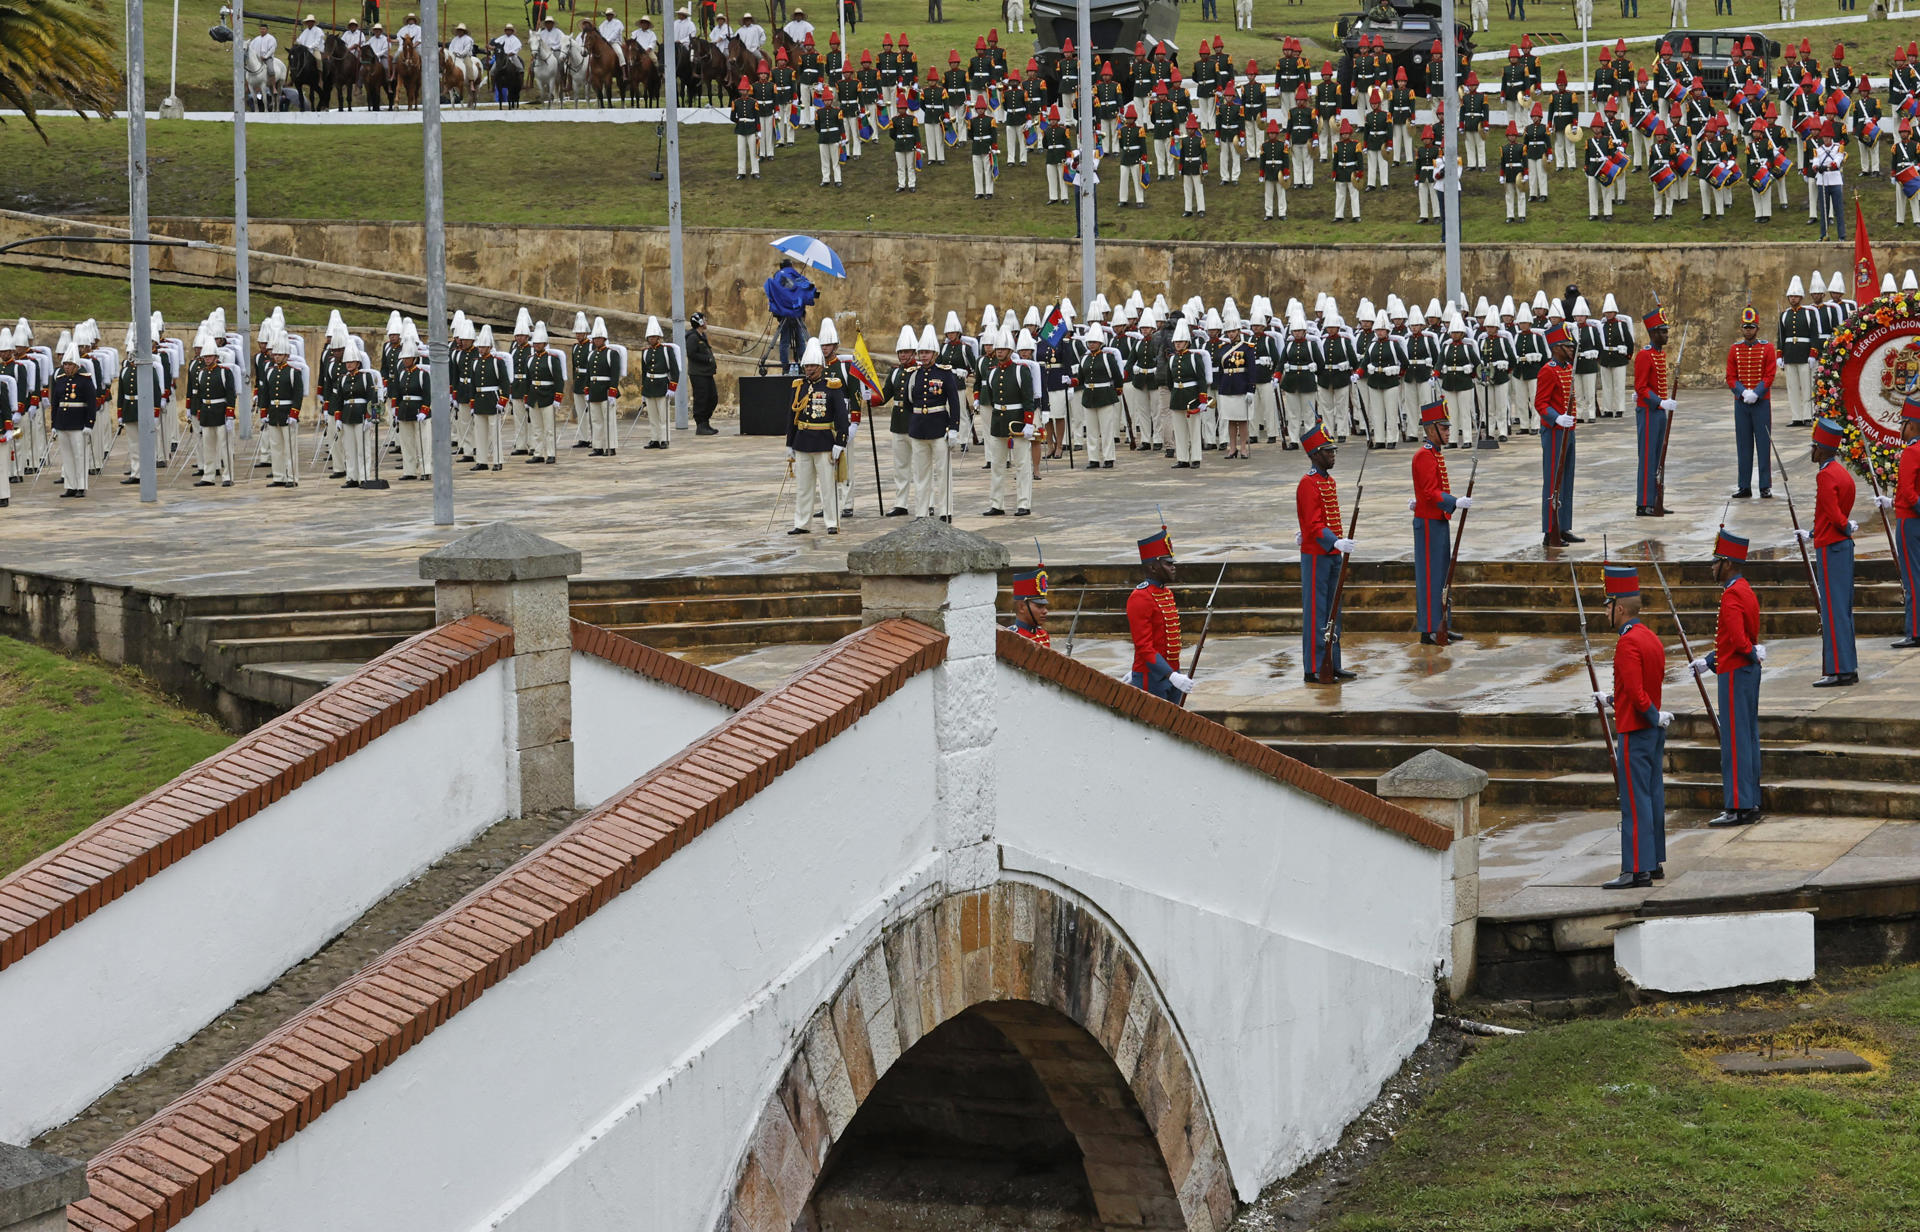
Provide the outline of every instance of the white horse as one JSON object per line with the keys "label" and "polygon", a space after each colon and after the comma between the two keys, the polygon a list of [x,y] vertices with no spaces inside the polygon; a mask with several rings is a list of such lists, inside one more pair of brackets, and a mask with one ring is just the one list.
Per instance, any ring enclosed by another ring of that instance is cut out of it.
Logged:
{"label": "white horse", "polygon": [[577,33],[567,42],[567,58],[564,66],[575,104],[592,97],[588,79],[588,62],[585,54],[583,37]]}
{"label": "white horse", "polygon": [[533,44],[531,64],[533,82],[537,88],[539,100],[543,106],[550,106],[559,98],[562,75],[562,65],[550,45],[543,41],[536,39]]}
{"label": "white horse", "polygon": [[248,95],[260,97],[263,110],[279,110],[282,90],[288,79],[286,64],[276,57],[263,61],[255,50],[250,47],[246,51],[244,63],[245,85]]}

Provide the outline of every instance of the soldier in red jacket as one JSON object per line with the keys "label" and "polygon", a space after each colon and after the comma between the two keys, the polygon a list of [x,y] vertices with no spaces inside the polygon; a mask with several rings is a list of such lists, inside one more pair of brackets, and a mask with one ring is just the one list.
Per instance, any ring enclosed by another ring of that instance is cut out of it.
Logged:
{"label": "soldier in red jacket", "polygon": [[1804,541],[1810,540],[1816,549],[1822,624],[1822,674],[1813,687],[1844,687],[1858,683],[1853,610],[1854,568],[1854,536],[1859,524],[1850,517],[1856,494],[1855,481],[1844,465],[1837,462],[1837,452],[1845,437],[1841,423],[1824,417],[1815,421],[1810,457],[1817,467],[1814,529],[1798,529],[1795,534]]}
{"label": "soldier in red jacket", "polygon": [[1761,818],[1758,700],[1762,665],[1767,648],[1759,642],[1759,606],[1753,590],[1741,574],[1748,552],[1749,540],[1720,529],[1714,549],[1714,579],[1722,585],[1713,651],[1689,664],[1696,677],[1711,672],[1717,675],[1721,736],[1721,765],[1723,784],[1723,812],[1707,824],[1717,827],[1752,824]]}
{"label": "soldier in red jacket", "polygon": [[1134,659],[1128,682],[1179,706],[1192,687],[1192,680],[1179,671],[1181,648],[1179,613],[1170,585],[1175,578],[1176,566],[1169,537],[1164,527],[1159,533],[1137,542],[1146,577],[1129,596],[1126,608],[1130,635],[1134,645]]}
{"label": "soldier in red jacket", "polygon": [[1413,454],[1411,466],[1414,494],[1408,505],[1414,516],[1414,544],[1416,623],[1422,644],[1433,644],[1446,619],[1444,596],[1450,557],[1449,523],[1453,511],[1470,507],[1472,498],[1452,495],[1443,452],[1449,429],[1448,407],[1443,401],[1421,407],[1423,446]]}
{"label": "soldier in red jacket", "polygon": [[1572,364],[1574,341],[1563,323],[1557,323],[1546,332],[1552,360],[1540,370],[1535,384],[1535,407],[1539,417],[1543,477],[1542,508],[1543,541],[1546,547],[1562,547],[1584,541],[1571,533],[1573,509],[1573,482],[1575,463]]}
{"label": "soldier in red jacket", "polygon": [[1920,399],[1910,396],[1904,403],[1902,411],[1902,437],[1904,444],[1900,457],[1895,490],[1892,496],[1881,495],[1877,501],[1894,512],[1898,564],[1905,607],[1903,638],[1890,644],[1897,649],[1920,648]]}
{"label": "soldier in red jacket", "polygon": [[1608,619],[1618,634],[1613,664],[1613,690],[1595,698],[1614,712],[1617,737],[1616,777],[1621,810],[1621,875],[1603,885],[1603,889],[1646,888],[1663,872],[1665,841],[1663,764],[1666,729],[1674,716],[1661,708],[1665,650],[1657,636],[1639,620],[1641,601],[1637,567],[1608,565],[1603,568]]}
{"label": "soldier in red jacket", "polygon": [[1753,468],[1758,463],[1760,496],[1771,498],[1771,388],[1778,370],[1778,355],[1772,342],[1758,339],[1759,318],[1750,304],[1741,313],[1741,339],[1729,346],[1725,380],[1735,399],[1733,408],[1736,439],[1737,480],[1734,495],[1741,498],[1751,497]]}
{"label": "soldier in red jacket", "polygon": [[1013,629],[1019,635],[1044,647],[1051,647],[1050,637],[1044,623],[1048,610],[1048,577],[1044,566],[1028,571],[1018,572],[1013,575],[1013,611],[1015,618]]}
{"label": "soldier in red jacket", "polygon": [[1330,473],[1337,453],[1322,424],[1317,423],[1302,436],[1301,447],[1308,455],[1310,468],[1297,485],[1296,497],[1301,561],[1304,675],[1308,683],[1330,683],[1355,677],[1341,667],[1340,629],[1333,619],[1332,603],[1341,567],[1357,545],[1345,537],[1336,484]]}
{"label": "soldier in red jacket", "polygon": [[1670,418],[1676,407],[1669,361],[1665,348],[1668,338],[1668,324],[1658,308],[1642,319],[1649,333],[1649,343],[1635,354],[1633,368],[1637,438],[1636,516],[1665,516],[1663,454]]}

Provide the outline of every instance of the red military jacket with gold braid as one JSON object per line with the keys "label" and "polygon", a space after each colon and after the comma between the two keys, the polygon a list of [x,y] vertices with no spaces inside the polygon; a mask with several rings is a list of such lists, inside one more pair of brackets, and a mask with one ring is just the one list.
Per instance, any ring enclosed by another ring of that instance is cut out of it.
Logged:
{"label": "red military jacket with gold braid", "polygon": [[1153,666],[1158,658],[1164,671],[1178,671],[1182,646],[1179,615],[1171,588],[1150,582],[1142,582],[1129,595],[1126,608],[1130,634],[1134,645],[1133,671],[1146,683],[1154,678]]}

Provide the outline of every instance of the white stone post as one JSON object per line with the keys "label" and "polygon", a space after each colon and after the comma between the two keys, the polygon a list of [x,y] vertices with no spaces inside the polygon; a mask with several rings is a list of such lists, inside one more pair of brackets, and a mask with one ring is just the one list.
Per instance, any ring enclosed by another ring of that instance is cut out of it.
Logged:
{"label": "white stone post", "polygon": [[575,803],[570,674],[572,643],[567,578],[581,570],[581,554],[509,523],[497,522],[480,528],[420,558],[421,576],[435,583],[436,620],[442,624],[477,612],[512,627],[515,649],[509,664],[513,694],[509,799],[513,814],[571,807]]}
{"label": "white stone post", "polygon": [[953,892],[992,885],[998,876],[996,767],[994,744],[997,732],[996,639],[995,605],[999,571],[1009,563],[1006,547],[933,518],[921,518],[849,552],[848,566],[861,582],[863,625],[903,616],[944,631],[949,639],[947,658],[934,672],[934,741],[936,753],[936,833],[947,864],[946,881]]}
{"label": "white stone post", "polygon": [[67,1205],[90,1195],[85,1163],[0,1142],[0,1232],[67,1232]]}
{"label": "white stone post", "polygon": [[1486,772],[1431,748],[1379,777],[1374,794],[1449,828],[1454,837],[1449,852],[1450,941],[1445,974],[1449,999],[1459,1000],[1470,990],[1476,971],[1477,920],[1479,911],[1479,865],[1480,797],[1490,778]]}

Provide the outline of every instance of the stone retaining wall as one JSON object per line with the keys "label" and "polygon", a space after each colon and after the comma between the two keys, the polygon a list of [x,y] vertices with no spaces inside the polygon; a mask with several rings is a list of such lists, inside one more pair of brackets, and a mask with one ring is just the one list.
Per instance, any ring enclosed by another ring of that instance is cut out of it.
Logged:
{"label": "stone retaining wall", "polygon": [[[1646,310],[1647,288],[1658,288],[1688,343],[1684,374],[1696,380],[1717,378],[1742,305],[1750,298],[1766,315],[1777,311],[1789,278],[1850,268],[1851,245],[1799,243],[1647,245],[1480,244],[1463,246],[1463,282],[1472,296],[1579,284],[1595,303],[1612,289],[1631,313]],[[843,327],[858,313],[875,350],[889,349],[901,323],[941,319],[950,308],[973,320],[988,299],[1000,306],[1050,303],[1063,288],[1078,299],[1079,249],[1073,240],[823,232],[847,265],[846,281],[821,276],[822,309],[839,314]],[[1098,251],[1106,286],[1217,299],[1230,293],[1245,307],[1255,292],[1310,301],[1317,289],[1335,293],[1349,315],[1361,296],[1430,299],[1444,258],[1438,245],[1389,246],[1106,241]],[[592,304],[623,312],[666,313],[669,298],[666,232],[661,228],[448,225],[449,280],[554,302]],[[756,332],[768,322],[761,284],[775,265],[767,244],[777,231],[686,229],[688,310],[707,312],[715,325]],[[417,271],[422,260],[423,228],[417,223],[253,220],[249,231],[253,249],[339,265]],[[232,224],[222,219],[156,219],[155,232],[229,244]],[[1920,264],[1920,243],[1881,243],[1876,257],[1884,271]]]}

